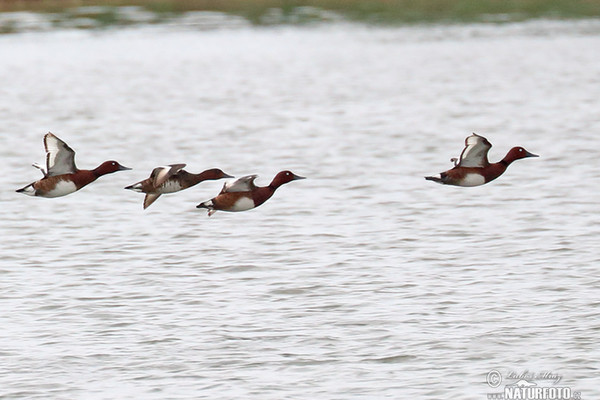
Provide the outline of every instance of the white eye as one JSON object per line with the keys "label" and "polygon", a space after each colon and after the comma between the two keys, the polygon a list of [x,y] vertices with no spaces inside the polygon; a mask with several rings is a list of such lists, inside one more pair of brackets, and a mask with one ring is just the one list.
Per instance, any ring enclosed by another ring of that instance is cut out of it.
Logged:
{"label": "white eye", "polygon": [[524,149],[519,149],[520,152],[524,151],[522,150]]}

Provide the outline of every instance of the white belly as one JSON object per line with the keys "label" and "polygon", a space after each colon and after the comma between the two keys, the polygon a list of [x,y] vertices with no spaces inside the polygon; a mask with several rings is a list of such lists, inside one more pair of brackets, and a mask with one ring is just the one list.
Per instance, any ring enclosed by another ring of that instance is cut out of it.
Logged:
{"label": "white belly", "polygon": [[162,184],[159,189],[159,193],[163,194],[166,193],[170,193],[177,192],[183,189],[182,188],[182,187],[178,181],[174,180],[168,180]]}
{"label": "white belly", "polygon": [[77,187],[73,182],[69,181],[59,180],[57,184],[54,189],[46,193],[43,197],[47,197],[51,198],[64,196],[77,191]]}
{"label": "white belly", "polygon": [[485,179],[482,175],[478,174],[476,174],[470,173],[472,174],[467,174],[461,181],[460,186],[465,186],[469,187],[482,185],[485,184]]}
{"label": "white belly", "polygon": [[231,209],[229,210],[234,212],[241,211],[245,211],[251,209],[255,207],[254,202],[251,198],[243,197],[239,199],[238,199]]}

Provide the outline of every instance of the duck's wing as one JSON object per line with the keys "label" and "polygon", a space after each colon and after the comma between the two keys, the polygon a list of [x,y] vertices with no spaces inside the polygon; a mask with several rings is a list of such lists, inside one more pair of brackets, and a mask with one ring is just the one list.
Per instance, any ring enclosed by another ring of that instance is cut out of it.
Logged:
{"label": "duck's wing", "polygon": [[148,207],[155,201],[160,197],[160,194],[154,193],[147,193],[145,196],[143,206],[144,210],[145,209]]}
{"label": "duck's wing", "polygon": [[458,165],[460,167],[485,167],[489,165],[489,163],[487,155],[489,150],[492,146],[490,142],[485,138],[474,133],[465,139],[465,147],[462,152],[460,158]]}
{"label": "duck's wing", "polygon": [[44,144],[46,152],[46,172],[48,176],[53,176],[72,173],[76,172],[77,170],[74,159],[75,153],[67,144],[51,133],[49,131],[44,137]]}
{"label": "duck's wing", "polygon": [[224,185],[221,193],[230,192],[242,192],[251,191],[257,188],[254,182],[258,175],[249,175],[236,179],[235,181],[227,182]]}
{"label": "duck's wing", "polygon": [[39,170],[45,176],[43,177],[47,177],[48,176],[45,169],[40,165],[36,163],[33,163],[32,166]]}
{"label": "duck's wing", "polygon": [[152,172],[150,176],[153,182],[153,187],[158,188],[171,177],[185,167],[187,165],[182,163],[183,164],[172,164],[172,165],[156,167]]}

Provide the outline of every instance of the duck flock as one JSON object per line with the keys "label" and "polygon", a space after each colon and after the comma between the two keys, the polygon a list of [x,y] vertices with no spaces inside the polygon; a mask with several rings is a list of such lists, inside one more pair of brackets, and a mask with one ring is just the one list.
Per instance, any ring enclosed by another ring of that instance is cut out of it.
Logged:
{"label": "duck flock", "polygon": [[[75,192],[104,175],[130,169],[113,160],[104,162],[92,170],[79,170],[74,162],[75,152],[63,141],[50,132],[44,136],[44,145],[46,152],[46,168],[33,163],[43,174],[42,178],[16,191],[27,195],[51,198],[64,196]],[[474,133],[466,138],[464,148],[458,160],[453,157],[454,167],[435,176],[429,176],[424,178],[441,184],[467,187],[484,185],[502,175],[512,162],[519,159],[539,156],[529,152],[522,147],[513,147],[501,161],[494,163],[490,163],[487,156],[492,144],[485,138]],[[288,170],[277,173],[269,185],[262,187],[256,186],[254,182],[258,175],[248,175],[226,183],[216,197],[198,204],[196,208],[206,208],[209,216],[220,210],[232,212],[245,211],[258,207],[272,197],[278,187],[295,180],[306,179]],[[145,194],[143,208],[147,208],[163,194],[172,193],[186,189],[206,180],[215,180],[234,177],[218,169],[209,169],[197,174],[191,173],[183,169],[186,163],[155,167],[148,178],[124,188]]]}

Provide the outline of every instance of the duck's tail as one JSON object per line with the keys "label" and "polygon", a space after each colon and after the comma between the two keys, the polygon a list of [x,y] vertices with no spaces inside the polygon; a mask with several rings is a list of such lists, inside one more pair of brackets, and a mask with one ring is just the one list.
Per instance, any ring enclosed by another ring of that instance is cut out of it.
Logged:
{"label": "duck's tail", "polygon": [[124,188],[124,189],[131,190],[138,192],[143,192],[142,187],[141,181],[137,183],[133,184]]}
{"label": "duck's tail", "polygon": [[212,208],[212,200],[208,200],[208,201],[203,202],[197,205],[196,208],[204,208],[208,209]]}
{"label": "duck's tail", "polygon": [[215,213],[218,210],[214,209],[214,205],[212,200],[208,200],[197,205],[196,208],[204,208],[208,210],[208,215],[209,217]]}
{"label": "duck's tail", "polygon": [[427,180],[429,180],[442,184],[444,183],[441,177],[442,176],[428,176],[424,178]]}
{"label": "duck's tail", "polygon": [[36,191],[32,184],[30,184],[26,186],[15,191],[18,193],[23,193],[31,196],[35,196]]}

